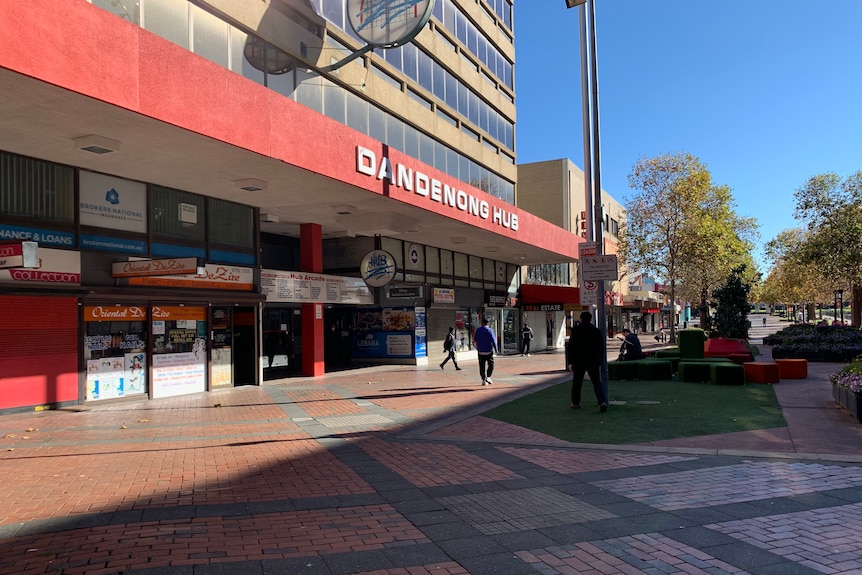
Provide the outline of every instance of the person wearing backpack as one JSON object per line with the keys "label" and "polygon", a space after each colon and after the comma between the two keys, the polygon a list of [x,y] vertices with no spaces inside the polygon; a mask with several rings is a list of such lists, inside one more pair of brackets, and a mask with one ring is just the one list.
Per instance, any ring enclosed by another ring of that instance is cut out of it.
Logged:
{"label": "person wearing backpack", "polygon": [[440,365],[441,370],[444,369],[445,364],[451,359],[456,370],[461,370],[457,363],[455,349],[455,340],[454,327],[449,327],[449,331],[443,343],[444,352],[448,352],[448,356]]}

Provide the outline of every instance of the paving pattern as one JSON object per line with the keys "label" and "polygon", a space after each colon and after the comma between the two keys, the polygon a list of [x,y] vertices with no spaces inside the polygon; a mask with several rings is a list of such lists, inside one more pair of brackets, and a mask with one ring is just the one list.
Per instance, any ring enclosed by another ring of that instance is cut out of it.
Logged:
{"label": "paving pattern", "polygon": [[853,504],[832,508],[760,517],[705,526],[744,541],[795,562],[828,574],[862,574],[862,504]]}
{"label": "paving pattern", "polygon": [[736,465],[646,476],[633,477],[617,480],[597,482],[596,485],[660,509],[669,510],[703,507],[797,495],[851,487],[862,487],[862,468],[821,464],[747,461]]}
{"label": "paving pattern", "polygon": [[[534,389],[568,380],[555,354],[536,354],[527,358],[499,358],[493,387],[477,385],[475,367],[465,360],[463,371],[397,367],[290,380],[190,396],[0,416],[0,575],[349,575],[528,575],[543,574],[634,575],[767,575],[862,574],[862,457],[855,451],[736,452],[720,438],[701,438],[697,446],[579,446],[481,416],[488,407]],[[833,437],[853,437],[855,427],[829,431]],[[793,442],[812,446],[812,439],[796,437]]]}
{"label": "paving pattern", "polygon": [[698,550],[657,533],[639,535],[522,552],[519,556],[543,575],[564,575],[574,573],[596,575],[631,575],[635,574],[658,575],[668,574],[693,575],[749,575],[747,572]]}

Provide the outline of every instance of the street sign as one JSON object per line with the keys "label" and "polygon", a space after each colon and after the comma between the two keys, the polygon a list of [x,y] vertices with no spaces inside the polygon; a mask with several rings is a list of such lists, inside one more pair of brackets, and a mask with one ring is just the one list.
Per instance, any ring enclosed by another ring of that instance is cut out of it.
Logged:
{"label": "street sign", "polygon": [[579,262],[583,281],[618,280],[618,260],[616,254],[605,254],[585,257]]}
{"label": "street sign", "polygon": [[597,256],[599,253],[599,242],[581,242],[578,246],[578,250],[579,260],[583,260],[583,258],[591,256]]}
{"label": "street sign", "polygon": [[599,297],[598,282],[594,281],[581,281],[579,292],[580,296],[580,304],[584,306],[598,305],[599,301]]}

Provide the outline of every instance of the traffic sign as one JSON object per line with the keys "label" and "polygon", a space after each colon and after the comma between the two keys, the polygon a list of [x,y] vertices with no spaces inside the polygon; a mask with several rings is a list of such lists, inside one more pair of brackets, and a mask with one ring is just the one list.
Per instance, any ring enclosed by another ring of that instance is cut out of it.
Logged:
{"label": "traffic sign", "polygon": [[606,254],[604,255],[589,256],[581,259],[579,266],[582,274],[582,279],[585,281],[618,280],[618,260],[616,254]]}
{"label": "traffic sign", "polygon": [[599,242],[582,242],[578,245],[578,249],[579,261],[586,257],[593,256],[597,256],[599,253]]}
{"label": "traffic sign", "polygon": [[582,281],[579,290],[580,300],[580,304],[585,306],[594,305],[598,305],[599,301],[599,297],[598,282],[594,281]]}

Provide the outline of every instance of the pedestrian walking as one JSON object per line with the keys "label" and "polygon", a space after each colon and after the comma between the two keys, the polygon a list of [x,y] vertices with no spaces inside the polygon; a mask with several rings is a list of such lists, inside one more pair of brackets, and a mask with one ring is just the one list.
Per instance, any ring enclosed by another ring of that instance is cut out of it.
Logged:
{"label": "pedestrian walking", "polygon": [[529,325],[525,323],[521,331],[522,345],[522,356],[530,356],[530,351],[531,341],[533,338],[533,330]]}
{"label": "pedestrian walking", "polygon": [[599,329],[591,323],[592,316],[591,312],[583,311],[580,315],[580,322],[573,327],[569,341],[566,348],[566,362],[573,375],[571,395],[571,409],[580,409],[581,390],[585,373],[589,374],[600,412],[606,412],[608,408],[608,399],[605,393],[605,388],[601,379],[601,369],[602,359],[606,353],[604,339]]}
{"label": "pedestrian walking", "polygon": [[483,318],[481,327],[476,330],[473,335],[474,345],[477,350],[480,376],[482,380],[482,385],[489,385],[493,383],[491,378],[494,368],[494,354],[498,352],[497,341],[497,337],[493,329],[489,326],[490,322],[488,318]]}
{"label": "pedestrian walking", "polygon": [[444,340],[443,347],[444,351],[448,354],[446,358],[440,365],[441,371],[445,365],[450,359],[457,370],[462,370],[458,365],[456,358],[455,345],[455,340],[454,327],[449,327],[448,334]]}
{"label": "pedestrian walking", "polygon": [[765,315],[762,320],[763,326],[766,326],[767,322],[767,319]]}

